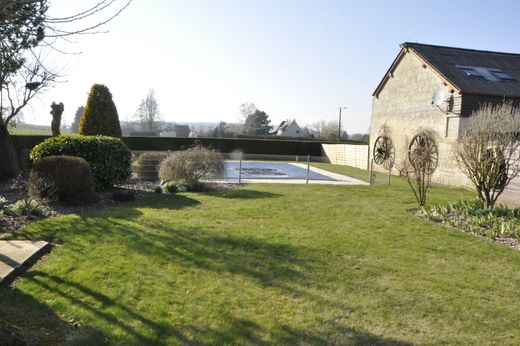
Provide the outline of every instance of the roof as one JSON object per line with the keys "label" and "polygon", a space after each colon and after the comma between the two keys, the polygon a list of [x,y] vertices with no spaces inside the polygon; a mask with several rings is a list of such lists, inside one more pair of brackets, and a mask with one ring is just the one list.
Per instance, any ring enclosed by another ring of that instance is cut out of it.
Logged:
{"label": "roof", "polygon": [[[375,91],[374,96],[378,94],[404,54],[410,50],[414,53],[437,73],[444,81],[455,89],[462,93],[495,96],[520,97],[520,54],[497,52],[440,46],[406,42],[401,45],[402,50]],[[478,72],[484,74],[486,78],[476,78],[468,75],[462,68],[473,68]],[[494,77],[492,71],[498,70],[512,77],[515,80],[502,80]]]}
{"label": "roof", "polygon": [[280,130],[283,132],[287,130],[293,123],[297,126],[295,119],[291,119],[293,120],[285,120],[281,122],[278,126],[271,131],[273,133],[277,132]]}

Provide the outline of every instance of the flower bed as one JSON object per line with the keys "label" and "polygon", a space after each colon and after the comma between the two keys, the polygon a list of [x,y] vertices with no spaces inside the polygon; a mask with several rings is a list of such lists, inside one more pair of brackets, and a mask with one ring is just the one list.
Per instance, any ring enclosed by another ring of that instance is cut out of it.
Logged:
{"label": "flower bed", "polygon": [[484,237],[497,242],[503,243],[509,246],[520,249],[520,209],[511,210],[501,204],[491,210],[485,209],[483,203],[477,199],[470,201],[462,201],[445,205],[436,205],[428,207],[424,207],[416,212],[417,216],[424,217],[431,221],[444,224],[462,231],[468,233]]}

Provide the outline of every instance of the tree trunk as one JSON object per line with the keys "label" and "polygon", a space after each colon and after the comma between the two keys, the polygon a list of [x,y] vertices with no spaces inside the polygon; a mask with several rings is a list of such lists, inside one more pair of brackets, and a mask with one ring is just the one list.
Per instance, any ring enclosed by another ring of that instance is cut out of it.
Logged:
{"label": "tree trunk", "polygon": [[9,133],[7,128],[4,124],[0,124],[0,152],[3,157],[7,156],[7,160],[0,160],[0,180],[13,177],[20,173],[20,166],[16,151],[13,140]]}

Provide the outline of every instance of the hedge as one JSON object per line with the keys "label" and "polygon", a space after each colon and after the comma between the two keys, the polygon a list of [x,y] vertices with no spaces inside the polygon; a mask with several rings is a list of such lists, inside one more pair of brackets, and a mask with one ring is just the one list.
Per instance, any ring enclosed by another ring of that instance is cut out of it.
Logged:
{"label": "hedge", "polygon": [[37,145],[33,148],[30,154],[30,158],[34,163],[44,157],[61,155],[74,156],[80,157],[86,160],[89,164],[95,177],[97,190],[105,190],[110,188],[115,184],[125,181],[131,175],[131,152],[121,140],[113,137],[101,136],[87,136],[63,135],[56,137],[52,137]]}

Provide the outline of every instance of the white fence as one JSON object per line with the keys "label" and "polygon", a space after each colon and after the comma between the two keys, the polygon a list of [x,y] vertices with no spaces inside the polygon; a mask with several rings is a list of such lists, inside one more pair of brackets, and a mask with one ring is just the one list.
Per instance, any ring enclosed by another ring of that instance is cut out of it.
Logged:
{"label": "white fence", "polygon": [[369,146],[366,144],[357,145],[351,144],[322,144],[323,155],[327,157],[332,164],[346,165],[358,168],[367,170],[369,161],[368,155],[369,151]]}

